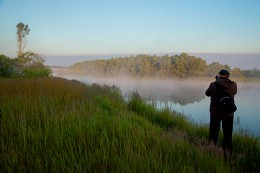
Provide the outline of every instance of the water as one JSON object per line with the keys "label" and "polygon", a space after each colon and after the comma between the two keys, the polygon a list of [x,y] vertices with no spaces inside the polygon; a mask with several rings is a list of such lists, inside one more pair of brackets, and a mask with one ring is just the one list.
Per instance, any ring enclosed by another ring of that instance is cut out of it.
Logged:
{"label": "water", "polygon": [[[209,111],[210,97],[205,96],[204,92],[212,81],[198,80],[173,80],[143,79],[112,78],[70,77],[65,77],[69,79],[74,79],[90,84],[94,83],[101,84],[114,85],[118,86],[121,90],[123,95],[127,97],[134,91],[138,91],[142,97],[146,99],[150,102],[156,103],[157,108],[159,109],[167,107],[171,109],[181,113],[186,116],[192,121],[203,124],[209,124]],[[260,82],[237,82],[238,86],[238,93],[235,97],[236,104],[239,109],[235,112],[234,131],[242,130],[260,137],[260,114],[259,116],[260,108]]]}

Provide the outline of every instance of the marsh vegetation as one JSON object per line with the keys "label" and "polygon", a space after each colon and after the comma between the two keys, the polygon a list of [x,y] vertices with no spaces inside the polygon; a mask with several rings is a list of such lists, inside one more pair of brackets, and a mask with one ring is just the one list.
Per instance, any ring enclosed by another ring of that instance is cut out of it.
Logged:
{"label": "marsh vegetation", "polygon": [[168,109],[158,110],[153,106],[145,103],[140,95],[134,92],[126,102],[121,92],[116,86],[99,85],[95,84],[88,85],[78,81],[59,78],[41,78],[39,79],[1,79],[0,92],[0,146],[0,166],[1,172],[259,172],[260,154],[259,142],[254,137],[241,133],[234,133],[234,156],[228,163],[223,160],[223,153],[220,148],[207,143],[208,127],[190,122],[182,115]]}

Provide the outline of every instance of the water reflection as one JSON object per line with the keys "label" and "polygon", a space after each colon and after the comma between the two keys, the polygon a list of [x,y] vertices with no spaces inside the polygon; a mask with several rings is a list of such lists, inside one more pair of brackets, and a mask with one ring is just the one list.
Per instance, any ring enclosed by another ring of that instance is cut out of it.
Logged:
{"label": "water reflection", "polygon": [[118,78],[106,78],[80,77],[66,76],[66,78],[71,79],[76,79],[90,84],[93,83],[111,85],[115,85],[119,87],[124,95],[127,96],[131,94],[132,92],[137,91],[144,99],[156,101],[166,102],[170,101],[171,102],[180,104],[185,105],[196,102],[199,102],[205,99],[205,88],[208,84],[207,82],[182,80],[175,80],[145,79],[140,79]]}

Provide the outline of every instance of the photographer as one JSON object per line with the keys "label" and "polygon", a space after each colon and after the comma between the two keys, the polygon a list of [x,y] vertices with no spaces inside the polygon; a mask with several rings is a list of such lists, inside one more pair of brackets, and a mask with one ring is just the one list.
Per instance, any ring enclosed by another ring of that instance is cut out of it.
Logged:
{"label": "photographer", "polygon": [[216,85],[217,85],[222,88],[222,90],[226,93],[233,99],[234,99],[234,97],[237,92],[237,86],[236,82],[232,81],[229,79],[230,73],[226,70],[222,70],[218,73],[220,74],[214,78],[216,78],[216,82],[212,82],[209,86],[205,93],[207,96],[211,97],[210,106],[210,127],[209,142],[213,142],[216,146],[217,145],[220,128],[220,123],[222,122],[223,137],[223,141],[222,145],[224,152],[224,157],[226,158],[232,155],[232,137],[233,127],[234,113],[232,113],[225,115],[220,111],[219,104],[219,93]]}

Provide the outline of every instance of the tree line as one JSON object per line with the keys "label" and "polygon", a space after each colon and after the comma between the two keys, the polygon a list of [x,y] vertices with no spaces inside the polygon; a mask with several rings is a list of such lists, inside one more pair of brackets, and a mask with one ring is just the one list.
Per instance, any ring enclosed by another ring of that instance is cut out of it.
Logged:
{"label": "tree line", "polygon": [[41,56],[38,54],[31,51],[24,51],[26,46],[26,41],[27,43],[26,36],[30,33],[30,29],[29,26],[19,22],[16,27],[17,29],[17,47],[18,45],[17,57],[13,58],[11,58],[5,55],[1,54],[0,55],[0,78],[19,77],[44,77],[48,76],[52,73],[51,72],[50,68],[49,68],[44,65],[45,59]]}
{"label": "tree line", "polygon": [[260,77],[260,70],[256,69],[250,70],[242,70],[238,68],[231,69],[230,66],[221,64],[217,62],[214,62],[208,65],[205,60],[199,57],[191,56],[186,53],[182,53],[179,55],[175,55],[171,56],[167,55],[161,56],[141,54],[135,56],[114,58],[106,60],[96,60],[81,62],[75,64],[69,67],[69,71],[77,74],[88,75],[118,76],[145,77],[170,77],[168,78],[176,77],[180,78],[197,77],[214,77],[218,73],[220,69],[225,69],[230,71],[233,77],[241,78],[244,77]]}
{"label": "tree line", "polygon": [[45,77],[50,76],[51,72],[50,68],[46,67],[44,64],[44,59],[39,55],[35,53],[28,51],[22,54],[22,55],[15,58],[11,58],[7,56],[0,54],[0,78],[20,77]]}

